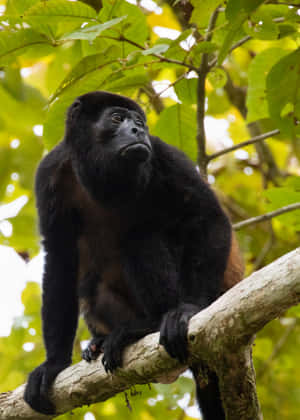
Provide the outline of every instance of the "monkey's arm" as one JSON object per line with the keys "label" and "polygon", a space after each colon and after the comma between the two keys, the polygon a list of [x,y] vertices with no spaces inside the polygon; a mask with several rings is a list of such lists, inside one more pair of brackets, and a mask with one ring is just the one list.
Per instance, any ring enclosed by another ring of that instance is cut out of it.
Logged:
{"label": "monkey's arm", "polygon": [[[34,370],[29,377],[24,396],[27,403],[34,409],[46,414],[51,414],[56,411],[48,396],[49,389],[57,374],[71,363],[72,348],[78,319],[78,302],[76,286],[77,264],[76,235],[76,221],[74,217],[74,212],[63,208],[59,194],[55,187],[50,185],[51,174],[49,174],[49,167],[45,168],[42,163],[38,172],[36,183],[37,203],[39,212],[41,233],[44,237],[44,244],[46,255],[46,261],[43,279],[42,310],[43,334],[46,351],[46,361]],[[46,163],[49,161],[48,154]]]}
{"label": "monkey's arm", "polygon": [[184,249],[181,267],[180,282],[180,301],[178,306],[165,314],[160,329],[160,343],[164,345],[169,354],[184,363],[188,357],[187,344],[187,328],[189,320],[192,316],[209,305],[219,297],[230,250],[231,242],[231,227],[228,219],[221,209],[212,192],[208,190],[204,196],[207,202],[200,205],[197,212],[197,203],[192,203],[192,207],[183,224]]}

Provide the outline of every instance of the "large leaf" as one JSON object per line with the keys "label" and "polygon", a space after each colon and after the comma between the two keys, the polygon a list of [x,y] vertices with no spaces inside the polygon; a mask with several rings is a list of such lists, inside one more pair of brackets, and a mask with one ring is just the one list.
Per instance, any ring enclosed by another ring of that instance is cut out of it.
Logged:
{"label": "large leaf", "polygon": [[141,69],[137,69],[137,72],[131,69],[124,72],[120,72],[120,76],[117,78],[108,78],[104,85],[105,90],[119,92],[126,92],[130,90],[142,87],[149,83],[149,77],[146,72]]}
{"label": "large leaf", "polygon": [[36,4],[25,12],[24,17],[25,19],[29,17],[31,21],[35,20],[44,21],[47,23],[64,21],[71,20],[77,20],[80,25],[80,21],[97,21],[97,14],[93,8],[79,1],[73,2],[65,0],[52,0],[46,2],[42,1]]}
{"label": "large leaf", "polygon": [[[119,18],[125,16],[127,16],[125,20],[115,27],[108,31],[108,34],[114,35],[116,38],[122,37],[130,42],[139,44],[143,46],[148,37],[149,33],[147,24],[146,17],[139,8],[131,4],[124,0],[111,0],[105,2],[99,14],[99,20],[102,22],[106,22],[114,18]],[[123,54],[127,54],[126,46],[127,42],[125,40],[124,45],[125,50]],[[130,52],[132,48],[128,51]]]}
{"label": "large leaf", "polygon": [[247,121],[250,122],[269,117],[269,113],[268,104],[266,98],[266,78],[272,66],[290,51],[278,48],[271,48],[263,51],[252,60],[249,68],[248,79],[247,104],[248,113],[247,116]]}
{"label": "large leaf", "polygon": [[74,40],[78,39],[90,41],[94,41],[102,32],[110,28],[119,23],[127,17],[125,16],[117,18],[116,18],[106,22],[102,24],[100,24],[89,26],[79,29],[68,34],[64,34],[61,38],[61,39],[66,40]]}
{"label": "large leaf", "polygon": [[119,50],[117,47],[113,46],[102,52],[102,53],[85,57],[75,66],[65,78],[52,96],[51,102],[63,93],[66,89],[70,89],[73,85],[80,82],[83,78],[87,78],[89,74],[101,69],[103,67],[113,63],[117,61]]}
{"label": "large leaf", "polygon": [[46,37],[29,28],[24,29],[20,29],[16,31],[4,31],[0,32],[0,64],[3,65],[9,63],[17,56],[21,54],[23,49],[35,46],[41,44],[51,44],[51,41]]}
{"label": "large leaf", "polygon": [[245,22],[243,28],[247,34],[254,38],[265,40],[273,40],[278,38],[279,32],[279,28],[277,24],[273,20],[273,19],[268,10],[268,8],[261,10],[259,9],[257,13],[254,13],[252,17]]}
{"label": "large leaf", "polygon": [[267,99],[271,118],[275,121],[281,130],[291,136],[300,135],[300,127],[299,123],[300,119],[300,48],[284,57],[273,66],[267,77]]}
{"label": "large leaf", "polygon": [[6,6],[5,14],[10,15],[21,15],[28,9],[33,6],[41,0],[8,0]]}
{"label": "large leaf", "polygon": [[196,162],[197,156],[196,133],[196,112],[192,107],[184,105],[175,105],[165,109],[162,113],[154,129],[154,134],[160,137],[168,143],[182,150],[192,159]]}
{"label": "large leaf", "polygon": [[193,5],[193,11],[190,20],[190,22],[194,23],[198,26],[200,30],[207,26],[208,23],[211,15],[216,8],[224,4],[224,1],[220,0],[209,0],[211,1],[203,0],[191,0],[191,4]]}
{"label": "large leaf", "polygon": [[197,78],[193,78],[187,79],[188,78],[184,78],[175,84],[175,91],[180,101],[185,104],[196,104],[197,102],[197,86],[198,80]]}

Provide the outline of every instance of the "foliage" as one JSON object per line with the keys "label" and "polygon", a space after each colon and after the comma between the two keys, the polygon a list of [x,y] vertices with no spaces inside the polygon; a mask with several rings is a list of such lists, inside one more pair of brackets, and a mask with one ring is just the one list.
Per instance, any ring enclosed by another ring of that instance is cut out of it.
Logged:
{"label": "foliage", "polygon": [[[43,154],[63,138],[65,110],[79,94],[98,89],[108,90],[130,96],[139,102],[147,112],[151,132],[182,149],[201,167],[201,157],[196,140],[199,127],[199,109],[206,107],[206,149],[211,153],[270,130],[279,129],[280,135],[209,161],[208,179],[213,185],[234,222],[267,212],[288,204],[300,202],[300,62],[299,1],[230,0],[226,2],[207,0],[175,1],[139,2],[140,6],[121,0],[102,0],[102,7],[93,8],[94,1],[42,0],[0,0],[0,101],[3,105],[0,120],[0,204],[8,204],[22,196],[27,196],[27,202],[17,214],[8,218],[13,233],[7,233],[0,219],[0,243],[12,247],[21,254],[35,255],[39,249],[33,187],[35,169]],[[258,373],[258,390],[265,418],[292,420],[300,417],[300,400],[298,350],[300,342],[299,327],[300,308],[294,308],[280,320],[272,323],[257,336],[254,357]],[[28,283],[23,293],[24,318],[16,320],[10,336],[0,339],[0,358],[1,362],[0,391],[8,390],[25,381],[27,374],[44,358],[40,322],[40,290],[36,283]],[[72,415],[72,419],[82,419],[87,411],[99,418],[113,417],[150,419],[163,417],[167,419],[190,418],[177,404],[188,399],[194,388],[189,378],[182,378],[171,386],[154,385],[142,388],[142,395],[135,396],[137,389],[128,394],[132,411],[128,407],[125,396],[121,395],[105,403],[77,410]],[[300,210],[239,231],[239,238],[248,273],[270,262],[299,244]],[[205,83],[206,99],[200,97],[197,91],[199,69],[205,60],[209,66]],[[80,324],[75,347],[74,361],[80,359],[80,342],[89,338],[85,327]],[[176,39],[170,38],[169,31],[159,38],[161,27],[179,31]],[[156,90],[161,83],[165,86],[160,96]],[[34,349],[28,354],[28,346],[24,343],[33,343]],[[223,127],[221,138],[217,134],[218,127]],[[70,413],[61,418],[71,418]]]}

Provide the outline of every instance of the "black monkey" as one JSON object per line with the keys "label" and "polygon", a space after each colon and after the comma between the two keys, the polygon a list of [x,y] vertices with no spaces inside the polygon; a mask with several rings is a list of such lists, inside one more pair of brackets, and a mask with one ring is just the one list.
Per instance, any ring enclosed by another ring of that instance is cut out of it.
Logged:
{"label": "black monkey", "polygon": [[[243,269],[229,220],[221,208],[215,195],[196,170],[193,163],[180,151],[148,133],[145,115],[137,103],[128,98],[106,92],[92,92],[79,97],[68,110],[65,137],[42,161],[36,174],[36,193],[41,232],[46,253],[46,262],[43,280],[43,303],[42,307],[43,333],[47,356],[46,361],[30,374],[24,396],[31,407],[45,414],[54,414],[55,408],[48,396],[49,389],[58,373],[70,364],[73,344],[79,312],[82,312],[92,336],[89,346],[83,353],[83,358],[89,362],[103,352],[103,363],[106,371],[113,371],[122,364],[122,354],[125,347],[153,331],[160,330],[160,342],[171,356],[183,362],[187,360],[187,325],[191,316],[209,305],[223,292],[241,279]],[[197,385],[197,395],[205,420],[220,420],[225,418],[219,396],[216,376],[212,374],[208,385],[201,389]]]}

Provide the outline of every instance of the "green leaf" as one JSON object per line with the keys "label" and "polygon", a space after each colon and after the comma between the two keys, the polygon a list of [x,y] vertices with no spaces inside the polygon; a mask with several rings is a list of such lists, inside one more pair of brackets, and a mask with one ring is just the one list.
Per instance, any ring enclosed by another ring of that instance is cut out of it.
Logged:
{"label": "green leaf", "polygon": [[6,6],[5,15],[22,15],[25,11],[33,6],[41,0],[8,0]]}
{"label": "green leaf", "polygon": [[296,50],[280,59],[272,68],[267,77],[266,85],[267,89],[267,98],[269,110],[271,118],[275,121],[279,128],[289,136],[294,136],[298,131],[299,127],[296,122],[300,120],[300,48]]}
{"label": "green leaf", "polygon": [[31,29],[27,28],[25,29],[20,29],[14,32],[12,31],[4,31],[0,32],[0,64],[2,65],[7,64],[14,60],[16,56],[20,55],[23,49],[35,46],[41,44],[51,44],[51,41],[44,36]]}
{"label": "green leaf", "polygon": [[219,0],[209,0],[211,1],[203,0],[191,0],[191,4],[193,5],[193,11],[190,20],[191,23],[195,23],[200,29],[207,26],[208,23],[211,15],[217,7],[223,5],[225,1]]}
{"label": "green leaf", "polygon": [[139,88],[146,85],[149,81],[149,77],[144,70],[144,72],[139,69],[137,73],[132,70],[128,70],[129,75],[127,76],[121,73],[118,79],[112,80],[111,82],[109,78],[104,84],[105,90],[118,92],[127,91],[130,89],[134,89]]}
{"label": "green leaf", "polygon": [[154,129],[154,134],[160,137],[168,143],[182,150],[192,159],[196,162],[197,156],[196,133],[196,113],[195,109],[189,106],[178,104],[165,109],[160,115],[160,117]]}
{"label": "green leaf", "polygon": [[180,101],[185,104],[195,104],[197,101],[197,87],[198,79],[196,78],[192,78],[188,79],[184,78],[177,83],[175,85],[175,91]]}
{"label": "green leaf", "polygon": [[280,60],[284,56],[290,52],[279,48],[271,48],[263,51],[256,56],[251,62],[248,75],[248,83],[247,100],[246,102],[248,111],[247,118],[247,122],[252,122],[260,119],[269,118],[268,104],[266,98],[266,77],[273,65]]}
{"label": "green leaf", "polygon": [[[103,22],[126,15],[126,19],[119,24],[117,32],[114,27],[107,32],[118,37],[122,34],[122,37],[143,46],[146,41],[147,41],[149,34],[146,17],[141,10],[137,6],[130,4],[124,0],[112,0],[103,2],[103,6],[99,14],[99,20]],[[128,46],[126,40],[123,44],[124,52],[125,56],[128,56],[126,48]],[[132,51],[132,47],[129,43],[130,49]]]}
{"label": "green leaf", "polygon": [[220,51],[218,59],[218,64],[221,65],[238,33],[243,24],[250,14],[256,10],[260,4],[264,3],[264,0],[229,0],[225,11],[226,17],[228,21],[227,31],[228,31]]}
{"label": "green leaf", "polygon": [[226,16],[228,20],[233,20],[239,17],[241,11],[244,15],[248,15],[255,11],[263,2],[264,4],[264,0],[228,0],[227,5],[225,12]]}
{"label": "green leaf", "polygon": [[30,17],[32,19],[45,20],[48,22],[56,22],[62,19],[65,21],[70,19],[71,20],[78,20],[78,23],[85,20],[90,21],[90,20],[95,21],[97,20],[97,15],[95,10],[91,7],[79,1],[73,2],[65,0],[52,0],[47,2],[43,1],[38,3],[26,11],[24,15],[24,18]]}
{"label": "green leaf", "polygon": [[221,88],[226,84],[227,80],[227,76],[225,71],[221,68],[214,67],[207,75],[209,81],[215,89]]}
{"label": "green leaf", "polygon": [[203,52],[204,53],[208,53],[209,54],[216,51],[218,48],[217,44],[210,42],[206,41],[202,41],[192,47],[192,49],[190,53],[190,59],[191,59],[194,66],[200,66]]}
{"label": "green leaf", "polygon": [[246,33],[252,37],[252,38],[266,40],[273,40],[278,38],[279,34],[279,29],[278,27],[271,17],[267,14],[261,15],[263,14],[258,14],[254,17],[253,17],[245,22],[243,27]]}
{"label": "green leaf", "polygon": [[227,25],[227,33],[225,37],[224,41],[219,53],[218,59],[218,63],[220,66],[223,62],[230,49],[235,38],[247,17],[247,13],[242,10],[241,10],[240,14]]}
{"label": "green leaf", "polygon": [[218,46],[215,43],[206,41],[200,41],[193,49],[193,55],[205,53],[211,53],[217,50]]}
{"label": "green leaf", "polygon": [[65,78],[60,85],[51,98],[50,104],[67,89],[68,89],[81,80],[89,75],[89,74],[101,69],[103,67],[118,61],[117,59],[119,52],[119,48],[113,46],[99,54],[93,55],[88,56],[83,58],[71,71]]}
{"label": "green leaf", "polygon": [[143,56],[144,55],[159,54],[166,52],[170,46],[170,45],[161,43],[163,44],[158,44],[153,47],[142,51]]}
{"label": "green leaf", "polygon": [[74,40],[79,39],[83,40],[94,41],[103,31],[112,27],[120,22],[126,18],[128,16],[124,16],[122,17],[113,19],[102,24],[99,24],[85,27],[79,30],[76,30],[68,34],[65,34],[59,39],[64,40]]}
{"label": "green leaf", "polygon": [[299,36],[298,29],[298,25],[288,24],[279,24],[278,27],[279,33],[278,38],[281,39],[285,37],[292,36],[294,35],[298,37]]}

